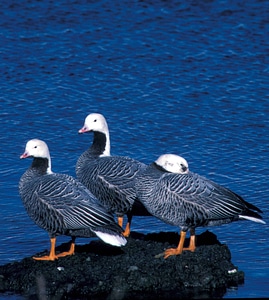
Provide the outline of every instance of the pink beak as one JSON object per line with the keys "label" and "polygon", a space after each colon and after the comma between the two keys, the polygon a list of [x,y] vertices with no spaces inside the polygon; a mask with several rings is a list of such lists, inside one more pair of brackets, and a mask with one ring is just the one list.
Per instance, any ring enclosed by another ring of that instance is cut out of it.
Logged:
{"label": "pink beak", "polygon": [[81,128],[78,132],[79,133],[84,133],[89,131],[87,127],[85,126]]}
{"label": "pink beak", "polygon": [[29,156],[27,152],[24,152],[20,157],[20,159],[23,159],[28,157]]}

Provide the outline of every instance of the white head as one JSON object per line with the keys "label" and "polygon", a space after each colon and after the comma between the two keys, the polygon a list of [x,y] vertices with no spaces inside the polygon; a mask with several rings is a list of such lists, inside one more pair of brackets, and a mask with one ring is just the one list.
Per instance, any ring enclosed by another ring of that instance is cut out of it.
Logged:
{"label": "white head", "polygon": [[162,154],[155,162],[156,164],[160,166],[167,171],[173,173],[183,174],[187,174],[189,171],[188,164],[186,160],[182,157],[174,154]]}
{"label": "white head", "polygon": [[44,141],[37,139],[32,139],[27,142],[24,153],[20,156],[21,159],[28,158],[28,157],[41,158],[47,158],[48,160],[48,166],[47,173],[52,173],[51,168],[51,160],[49,150],[47,145]]}
{"label": "white head", "polygon": [[96,113],[90,113],[85,119],[84,126],[78,131],[79,133],[94,132],[98,132],[103,133],[106,137],[106,141],[105,150],[103,154],[103,156],[110,156],[110,139],[108,126],[105,118],[102,114]]}
{"label": "white head", "polygon": [[83,133],[93,131],[97,131],[106,134],[109,132],[107,123],[105,118],[102,114],[94,113],[90,113],[85,119],[84,125],[79,131],[79,133]]}

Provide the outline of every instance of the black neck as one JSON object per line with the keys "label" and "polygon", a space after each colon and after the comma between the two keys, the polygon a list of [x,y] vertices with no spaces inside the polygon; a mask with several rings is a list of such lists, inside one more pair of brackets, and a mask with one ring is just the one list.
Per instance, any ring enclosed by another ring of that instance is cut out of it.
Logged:
{"label": "black neck", "polygon": [[47,173],[48,165],[49,162],[47,158],[34,158],[32,163],[31,168],[38,170],[38,172],[42,174],[46,174]]}
{"label": "black neck", "polygon": [[107,139],[105,134],[100,132],[94,132],[94,135],[93,142],[90,148],[90,152],[99,155],[104,153],[106,145]]}
{"label": "black neck", "polygon": [[166,169],[159,165],[155,162],[154,161],[151,165],[158,170],[162,172],[170,173],[172,173],[166,170]]}

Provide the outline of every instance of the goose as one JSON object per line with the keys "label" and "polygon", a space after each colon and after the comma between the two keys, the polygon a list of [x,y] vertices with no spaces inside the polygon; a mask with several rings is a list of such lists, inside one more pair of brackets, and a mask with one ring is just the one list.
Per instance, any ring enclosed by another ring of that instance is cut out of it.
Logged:
{"label": "goose", "polygon": [[[19,157],[23,159],[31,157],[33,158],[32,164],[21,177],[19,183],[19,193],[25,208],[31,219],[40,227],[48,232],[50,239],[51,246],[49,255],[38,257],[32,257],[36,260],[54,260],[64,256],[75,254],[75,237],[91,237],[96,236],[105,242],[114,246],[124,246],[127,242],[122,233],[123,229],[115,222],[113,215],[106,210],[95,196],[75,178],[66,174],[54,173],[51,166],[51,159],[49,149],[47,145],[44,141],[37,139],[32,139],[27,142],[24,153]],[[56,236],[65,235],[72,237],[70,250],[59,254],[55,254]]]}
{"label": "goose", "polygon": [[[265,224],[261,216],[256,212],[262,212],[259,208],[247,202],[240,196],[228,189],[208,179],[190,171],[187,161],[180,156],[173,154],[165,154],[160,156],[157,160],[148,166],[145,171],[137,176],[135,185],[137,192],[137,196],[147,209],[152,215],[169,224],[181,228],[180,236],[180,240],[177,248],[170,248],[160,255],[167,259],[169,256],[181,254],[183,250],[195,251],[195,228],[201,226],[214,226],[224,224],[243,219]],[[190,243],[188,247],[183,248],[185,237],[188,230],[190,231]]]}
{"label": "goose", "polygon": [[150,215],[144,207],[137,199],[135,192],[134,181],[135,177],[146,167],[146,165],[129,157],[121,156],[112,156],[110,153],[110,138],[108,125],[104,116],[98,113],[91,113],[85,118],[84,125],[79,131],[79,134],[93,132],[93,140],[91,145],[78,159],[76,165],[76,176],[102,203],[107,209],[117,215],[119,225],[123,226],[123,217],[126,213],[128,219],[124,233],[126,237],[130,234],[131,221],[133,215]]}

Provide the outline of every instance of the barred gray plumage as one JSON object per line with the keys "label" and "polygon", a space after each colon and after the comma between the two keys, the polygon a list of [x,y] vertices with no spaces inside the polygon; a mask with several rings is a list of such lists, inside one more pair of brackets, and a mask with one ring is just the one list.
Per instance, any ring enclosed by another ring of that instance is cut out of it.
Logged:
{"label": "barred gray plumage", "polygon": [[[50,256],[40,257],[34,259],[51,260],[74,253],[74,243],[76,237],[88,237],[97,236],[107,243],[117,246],[125,245],[126,241],[122,234],[122,229],[115,221],[113,215],[106,210],[92,193],[76,179],[66,174],[53,173],[51,169],[51,160],[49,150],[45,142],[37,139],[29,140],[26,146],[25,151],[21,158],[33,157],[33,161],[31,166],[22,176],[19,183],[19,192],[26,210],[29,215],[38,226],[48,231],[51,241],[51,247]],[[72,237],[72,242],[70,251],[63,254],[55,255],[55,249],[56,235],[67,235]]]}
{"label": "barred gray plumage", "polygon": [[131,220],[133,215],[150,215],[140,202],[137,201],[134,185],[134,179],[147,165],[131,158],[122,156],[110,156],[110,139],[108,126],[105,118],[102,114],[92,113],[86,117],[84,125],[78,133],[93,132],[94,136],[91,147],[83,153],[79,158],[76,165],[76,173],[77,177],[102,203],[108,210],[114,213],[118,216],[121,227],[123,221],[122,216],[127,213],[128,221],[124,234],[127,237],[130,233],[130,228]]}
{"label": "barred gray plumage", "polygon": [[[190,172],[186,161],[179,156],[173,155],[160,156],[157,161],[148,166],[146,170],[141,174],[137,176],[136,183],[137,196],[151,214],[156,217],[169,224],[180,227],[182,239],[177,249],[168,249],[164,254],[165,258],[171,255],[180,254],[184,249],[194,251],[195,247],[194,233],[197,226],[213,226],[228,223],[242,219],[247,219],[256,222],[265,223],[257,212],[262,212],[259,208],[247,202],[240,196],[228,189],[206,178],[194,173]],[[189,248],[183,248],[183,244],[187,230],[191,230],[191,243]],[[177,165],[182,167],[178,171],[173,167],[173,173],[167,171],[167,166],[171,165],[175,166],[177,160]]]}

